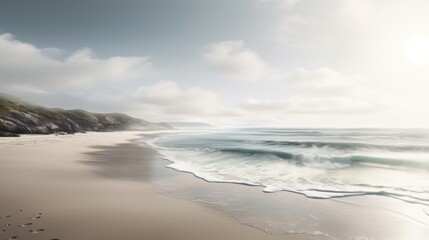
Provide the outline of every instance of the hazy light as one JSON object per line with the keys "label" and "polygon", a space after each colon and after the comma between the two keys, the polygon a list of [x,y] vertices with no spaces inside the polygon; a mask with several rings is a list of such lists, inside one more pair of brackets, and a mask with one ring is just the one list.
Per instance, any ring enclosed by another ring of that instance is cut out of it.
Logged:
{"label": "hazy light", "polygon": [[419,65],[428,64],[429,62],[429,39],[426,37],[419,36],[413,38],[405,45],[404,50],[406,56],[409,61],[414,64]]}

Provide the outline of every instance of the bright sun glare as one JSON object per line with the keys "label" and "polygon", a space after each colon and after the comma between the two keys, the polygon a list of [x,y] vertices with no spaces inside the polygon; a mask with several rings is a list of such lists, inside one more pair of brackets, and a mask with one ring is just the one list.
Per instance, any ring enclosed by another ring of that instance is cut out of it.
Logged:
{"label": "bright sun glare", "polygon": [[405,55],[410,62],[417,65],[421,65],[428,64],[429,62],[429,38],[420,36],[417,36],[408,41],[404,47],[404,51]]}

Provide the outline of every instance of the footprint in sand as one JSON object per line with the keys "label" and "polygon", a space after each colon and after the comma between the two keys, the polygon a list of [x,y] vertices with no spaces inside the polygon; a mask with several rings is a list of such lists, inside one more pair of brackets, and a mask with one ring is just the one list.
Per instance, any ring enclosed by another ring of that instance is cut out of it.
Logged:
{"label": "footprint in sand", "polygon": [[17,236],[13,236],[13,237],[8,238],[8,240],[13,240],[19,238]]}
{"label": "footprint in sand", "polygon": [[35,220],[37,219],[41,219],[42,215],[42,213],[39,213],[35,215],[31,218]]}
{"label": "footprint in sand", "polygon": [[5,227],[8,227],[12,225],[8,223],[9,224],[4,224]]}
{"label": "footprint in sand", "polygon": [[15,211],[18,212],[18,213],[24,211],[22,209],[19,209]]}
{"label": "footprint in sand", "polygon": [[36,233],[44,232],[43,231],[45,230],[43,229],[38,229],[36,230],[29,230],[29,232],[37,234]]}
{"label": "footprint in sand", "polygon": [[21,227],[27,227],[33,225],[33,223],[27,223],[19,225]]}

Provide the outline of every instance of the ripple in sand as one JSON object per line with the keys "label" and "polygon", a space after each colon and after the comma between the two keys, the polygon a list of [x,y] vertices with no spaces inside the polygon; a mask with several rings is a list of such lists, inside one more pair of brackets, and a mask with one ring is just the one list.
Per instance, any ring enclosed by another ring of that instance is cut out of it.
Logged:
{"label": "ripple in sand", "polygon": [[8,223],[3,225],[6,227],[8,227],[12,225]]}
{"label": "ripple in sand", "polygon": [[13,237],[8,238],[8,240],[13,240],[19,238],[17,236],[13,236]]}
{"label": "ripple in sand", "polygon": [[12,216],[10,215],[6,215],[1,217],[2,219],[9,218]]}
{"label": "ripple in sand", "polygon": [[22,209],[19,209],[15,211],[18,212],[18,213],[24,211]]}
{"label": "ripple in sand", "polygon": [[38,229],[36,230],[29,230],[29,232],[37,234],[36,233],[44,232],[43,231],[45,230],[43,229]]}
{"label": "ripple in sand", "polygon": [[33,223],[27,223],[19,225],[21,227],[27,227],[33,225]]}
{"label": "ripple in sand", "polygon": [[1,231],[0,229],[0,233],[2,233],[6,232],[5,228],[4,230],[3,228]]}

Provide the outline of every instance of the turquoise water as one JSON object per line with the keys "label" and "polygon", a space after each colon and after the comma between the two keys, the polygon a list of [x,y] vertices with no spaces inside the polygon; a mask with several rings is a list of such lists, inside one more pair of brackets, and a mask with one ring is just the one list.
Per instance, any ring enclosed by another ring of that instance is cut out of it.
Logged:
{"label": "turquoise water", "polygon": [[429,213],[429,131],[418,129],[413,130],[397,129],[292,129],[270,128],[246,128],[248,129],[220,130],[195,133],[183,133],[156,139],[153,144],[171,163],[168,167],[191,173],[210,182],[230,182],[251,185],[262,186],[264,192],[288,191],[318,199],[335,198],[364,195],[375,195],[398,199],[407,203],[421,205],[422,211]]}

